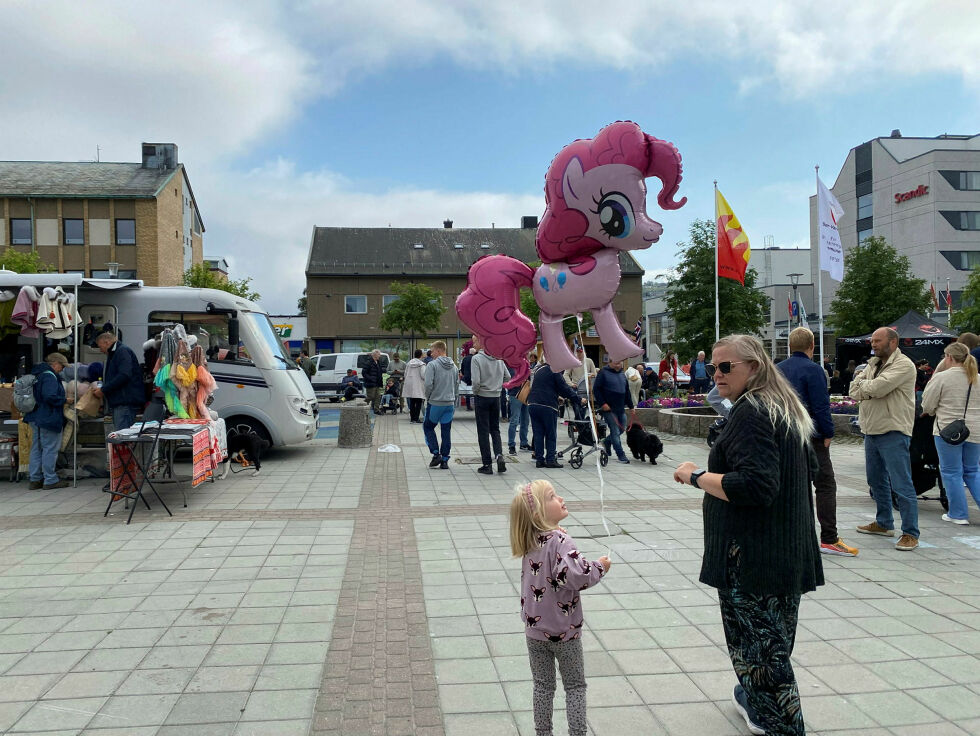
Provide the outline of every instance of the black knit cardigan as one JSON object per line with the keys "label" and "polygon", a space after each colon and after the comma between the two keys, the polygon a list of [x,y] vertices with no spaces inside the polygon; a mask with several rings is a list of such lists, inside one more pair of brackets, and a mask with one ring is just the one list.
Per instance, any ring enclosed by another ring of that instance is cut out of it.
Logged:
{"label": "black knit cardigan", "polygon": [[710,472],[723,474],[722,485],[728,502],[705,493],[703,502],[704,550],[700,582],[722,590],[728,590],[726,556],[732,543],[737,543],[741,551],[741,587],[745,592],[763,595],[793,595],[811,591],[824,582],[816,531],[810,481],[812,449],[787,430],[787,424],[780,419],[774,427],[766,410],[756,405],[744,395],[733,405],[728,421],[709,453],[708,468]]}

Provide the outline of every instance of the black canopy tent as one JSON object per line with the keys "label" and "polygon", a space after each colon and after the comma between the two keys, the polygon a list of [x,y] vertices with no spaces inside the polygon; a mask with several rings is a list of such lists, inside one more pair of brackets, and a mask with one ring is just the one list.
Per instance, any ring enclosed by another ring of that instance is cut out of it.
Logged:
{"label": "black canopy tent", "polygon": [[[895,330],[899,336],[899,350],[914,362],[924,358],[928,360],[931,366],[935,367],[942,358],[945,346],[956,341],[957,335],[949,331],[946,327],[927,318],[914,310],[911,310],[895,322],[886,326]],[[871,353],[871,333],[859,336],[836,338],[836,348],[837,368],[843,370],[851,359],[858,365]]]}

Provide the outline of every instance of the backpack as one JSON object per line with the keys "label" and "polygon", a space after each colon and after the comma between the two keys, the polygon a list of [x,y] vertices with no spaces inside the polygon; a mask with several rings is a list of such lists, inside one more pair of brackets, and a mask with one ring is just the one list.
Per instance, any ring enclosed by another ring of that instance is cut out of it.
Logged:
{"label": "backpack", "polygon": [[19,412],[25,415],[35,410],[37,406],[37,401],[35,395],[35,388],[37,384],[37,375],[30,373],[16,379],[13,386],[13,404]]}

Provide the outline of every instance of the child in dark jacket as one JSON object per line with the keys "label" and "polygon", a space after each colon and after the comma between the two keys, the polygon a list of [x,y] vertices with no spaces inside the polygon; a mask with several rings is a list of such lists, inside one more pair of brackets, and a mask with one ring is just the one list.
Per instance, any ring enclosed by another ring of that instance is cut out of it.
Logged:
{"label": "child in dark jacket", "polygon": [[529,483],[516,486],[510,513],[511,550],[515,557],[522,557],[521,592],[521,613],[524,623],[533,681],[533,704],[535,728],[538,734],[552,733],[553,700],[556,686],[555,661],[559,664],[566,697],[569,736],[583,736],[587,733],[586,714],[586,688],[581,637],[584,619],[579,593],[600,581],[611,566],[610,558],[604,556],[590,563],[577,549],[573,539],[557,524],[569,514],[565,503],[548,480],[535,480]]}

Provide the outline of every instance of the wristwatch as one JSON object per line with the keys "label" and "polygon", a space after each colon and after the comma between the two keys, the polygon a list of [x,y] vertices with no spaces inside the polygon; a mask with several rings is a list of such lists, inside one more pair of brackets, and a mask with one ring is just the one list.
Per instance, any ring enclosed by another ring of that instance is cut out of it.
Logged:
{"label": "wristwatch", "polygon": [[708,472],[705,470],[697,470],[691,473],[690,480],[690,484],[695,487],[700,489],[698,482],[701,476]]}

